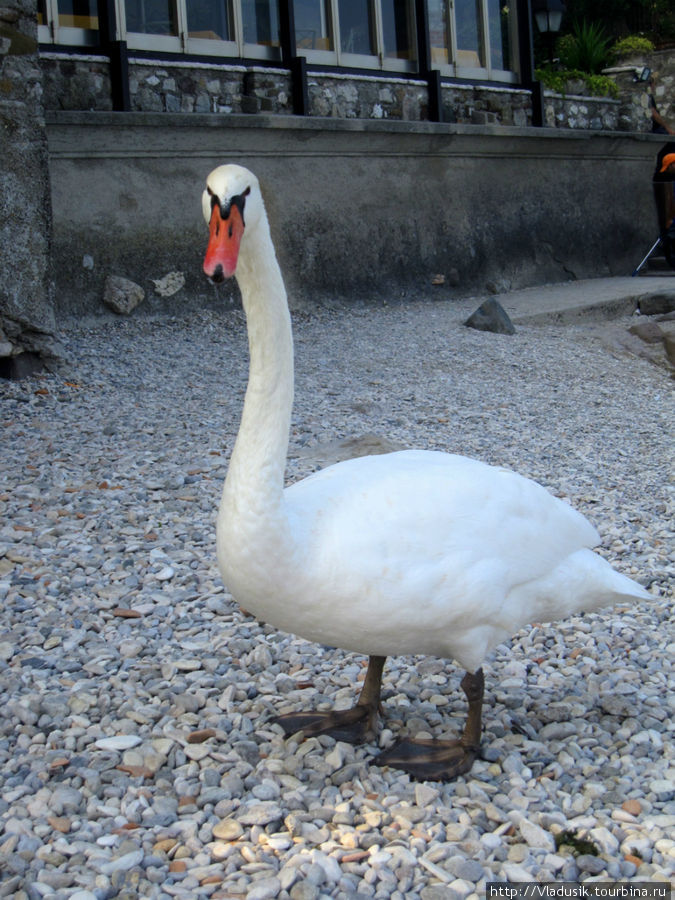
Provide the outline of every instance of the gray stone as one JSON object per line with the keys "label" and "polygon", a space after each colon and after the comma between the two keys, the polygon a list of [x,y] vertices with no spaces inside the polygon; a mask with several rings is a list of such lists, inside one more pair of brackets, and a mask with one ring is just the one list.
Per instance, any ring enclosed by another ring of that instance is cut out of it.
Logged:
{"label": "gray stone", "polygon": [[279,879],[275,876],[268,878],[264,878],[255,882],[246,894],[246,900],[273,900],[278,894],[281,889],[281,885]]}
{"label": "gray stone", "polygon": [[123,315],[129,315],[144,299],[145,293],[142,287],[131,280],[118,276],[108,276],[105,285],[103,299],[104,304],[117,313]]}
{"label": "gray stone", "polygon": [[630,333],[635,335],[645,342],[650,344],[659,343],[663,340],[663,333],[659,326],[653,321],[648,320],[633,324],[628,329]]}
{"label": "gray stone", "polygon": [[276,821],[280,821],[283,817],[283,813],[280,807],[277,803],[264,801],[244,808],[240,810],[237,816],[238,821],[243,825],[255,825],[264,826]]}
{"label": "gray stone", "polygon": [[236,840],[243,835],[244,830],[240,822],[233,819],[225,819],[213,827],[213,836],[219,840],[228,841]]}
{"label": "gray stone", "polygon": [[519,827],[522,837],[530,847],[537,849],[544,849],[554,853],[556,849],[555,840],[552,834],[536,824],[524,819],[519,823]]}
{"label": "gray stone", "polygon": [[478,330],[510,335],[515,333],[515,329],[508,315],[500,303],[493,296],[482,304],[464,323],[465,326]]}
{"label": "gray stone", "polygon": [[605,870],[607,864],[605,860],[597,856],[586,854],[577,855],[576,861],[578,868],[581,872],[587,872],[592,875],[596,875],[599,874]]}
{"label": "gray stone", "polygon": [[675,292],[671,291],[665,292],[656,292],[639,297],[639,308],[642,315],[654,315],[667,314],[675,309]]}
{"label": "gray stone", "polygon": [[657,779],[649,782],[649,789],[656,797],[659,802],[665,802],[675,798],[675,781],[668,779]]}
{"label": "gray stone", "polygon": [[317,900],[320,894],[320,887],[306,880],[303,880],[293,885],[290,891],[290,896],[291,900]]}
{"label": "gray stone", "polygon": [[437,884],[433,884],[423,888],[420,893],[421,900],[462,900],[462,894],[447,885]]}
{"label": "gray stone", "polygon": [[484,877],[485,872],[482,866],[477,860],[467,859],[463,859],[453,863],[452,870],[457,877],[472,883],[476,883]]}
{"label": "gray stone", "polygon": [[144,857],[144,851],[140,850],[133,850],[121,856],[104,863],[100,867],[100,871],[107,876],[117,872],[126,872],[135,866],[139,865],[142,861]]}

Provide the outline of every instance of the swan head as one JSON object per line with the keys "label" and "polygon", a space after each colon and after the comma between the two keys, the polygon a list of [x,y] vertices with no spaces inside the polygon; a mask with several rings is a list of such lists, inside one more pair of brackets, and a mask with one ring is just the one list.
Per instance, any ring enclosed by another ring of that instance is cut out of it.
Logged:
{"label": "swan head", "polygon": [[262,196],[257,178],[246,168],[236,165],[223,165],[213,170],[208,176],[202,198],[202,208],[205,220],[209,226],[209,240],[203,266],[204,272],[212,281],[219,283],[234,275],[244,234],[254,229],[264,214]]}

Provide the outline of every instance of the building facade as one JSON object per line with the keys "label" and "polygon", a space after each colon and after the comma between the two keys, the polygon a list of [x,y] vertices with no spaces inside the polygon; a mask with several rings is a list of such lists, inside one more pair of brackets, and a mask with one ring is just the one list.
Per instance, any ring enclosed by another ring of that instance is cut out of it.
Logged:
{"label": "building facade", "polygon": [[265,112],[350,118],[382,118],[517,125],[542,124],[542,105],[532,78],[531,19],[527,0],[309,0],[38,0],[38,36],[45,79],[47,109],[97,109],[181,112]]}

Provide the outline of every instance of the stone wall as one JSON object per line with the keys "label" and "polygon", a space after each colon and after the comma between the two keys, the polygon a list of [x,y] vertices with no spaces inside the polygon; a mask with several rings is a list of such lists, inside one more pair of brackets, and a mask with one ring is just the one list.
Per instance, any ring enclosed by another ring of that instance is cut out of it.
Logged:
{"label": "stone wall", "polygon": [[[131,109],[140,112],[226,113],[270,113],[288,115],[292,113],[290,73],[281,68],[181,61],[161,61],[131,58],[129,66]],[[428,94],[426,82],[392,75],[372,75],[308,71],[309,116],[348,119],[394,119],[404,121],[428,120]],[[646,85],[634,83],[631,75],[617,78],[621,92],[619,100],[586,96],[572,89],[564,96],[547,90],[544,95],[545,123],[548,127],[600,131],[650,131]],[[111,110],[108,64],[106,57],[87,55],[76,57],[55,51],[43,54],[42,61],[46,109],[55,110]],[[445,122],[467,124],[528,126],[532,120],[530,91],[504,86],[445,83],[443,87],[443,113]],[[658,88],[659,102],[667,110],[667,91],[674,78],[663,65],[664,77]]]}
{"label": "stone wall", "polygon": [[656,77],[654,92],[655,99],[660,112],[673,128],[675,128],[675,48],[658,52],[649,55],[647,63]]}
{"label": "stone wall", "polygon": [[444,85],[443,94],[445,121],[470,124],[527,126],[532,123],[531,92],[520,89],[494,87],[475,87],[471,85],[456,85]]}
{"label": "stone wall", "polygon": [[46,110],[112,110],[112,98],[108,57],[96,55],[70,55],[61,53],[41,52],[40,61],[42,72],[44,106]]}
{"label": "stone wall", "polygon": [[582,83],[570,83],[568,92],[564,95],[548,91],[544,93],[545,124],[549,127],[646,133],[651,132],[652,123],[649,102],[649,85],[645,82],[635,80],[633,69],[640,69],[646,66],[656,74],[654,94],[658,109],[671,126],[675,129],[675,50],[671,49],[648,54],[634,54],[615,61],[613,67],[631,67],[631,71],[611,74],[619,90],[618,99],[583,96],[576,88],[582,89]]}
{"label": "stone wall", "polygon": [[646,130],[633,128],[623,128],[621,119],[622,101],[608,98],[591,97],[579,94],[562,95],[549,91],[544,91],[544,122],[547,127],[566,128],[576,130],[614,131],[623,130]]}
{"label": "stone wall", "polygon": [[36,9],[33,0],[6,0],[0,8],[0,145],[2,149],[2,163],[0,167],[0,374],[9,377],[37,363],[38,359],[55,353],[53,295],[50,277],[51,205],[46,135],[42,101],[41,75],[37,52]]}
{"label": "stone wall", "polygon": [[[129,69],[131,109],[144,112],[224,113],[259,113],[292,114],[290,74],[285,69],[256,67],[131,59]],[[310,72],[308,78],[309,115],[336,118],[392,119],[418,121],[428,119],[428,91],[425,81],[383,75],[375,76]],[[87,55],[79,57],[57,52],[45,52],[42,59],[46,108],[50,110],[111,110],[110,83],[106,57]],[[444,84],[443,89],[444,121],[471,124],[526,125],[531,122],[531,102],[529,91],[504,87],[455,84]]]}
{"label": "stone wall", "polygon": [[[292,113],[291,82],[288,70],[255,66],[132,58],[129,62],[131,109],[143,112],[222,113],[271,113],[287,115]],[[392,119],[418,121],[428,119],[428,95],[426,81],[393,76],[308,71],[309,115],[335,118]],[[651,130],[646,83],[635,83],[631,74],[615,76],[621,93],[619,99],[585,96],[573,84],[565,95],[544,91],[545,124],[549,127],[577,130],[645,132]],[[91,55],[75,56],[52,50],[41,55],[46,110],[111,110],[110,87],[107,57]],[[525,126],[532,123],[531,93],[517,88],[447,83],[443,84],[443,120],[451,123]],[[622,65],[646,65],[660,74],[655,93],[661,112],[675,123],[675,51],[670,50],[618,62]]]}
{"label": "stone wall", "polygon": [[[675,48],[648,54],[635,54],[621,58],[615,62],[614,67],[634,67],[639,70],[647,66],[656,77],[653,93],[660,113],[675,130]],[[649,101],[649,86],[646,82],[636,81],[631,71],[611,75],[619,89],[620,104],[619,129],[626,131],[651,132],[652,122]]]}

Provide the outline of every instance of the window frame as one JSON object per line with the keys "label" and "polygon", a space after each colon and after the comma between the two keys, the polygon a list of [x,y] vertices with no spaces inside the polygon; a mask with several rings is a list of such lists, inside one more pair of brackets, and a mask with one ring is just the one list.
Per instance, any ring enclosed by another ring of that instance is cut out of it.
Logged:
{"label": "window frame", "polygon": [[52,44],[61,44],[82,47],[96,47],[99,43],[99,29],[88,29],[69,26],[61,26],[59,22],[58,0],[45,0],[46,23],[37,26],[37,37],[39,43]]}
{"label": "window frame", "polygon": [[[438,69],[441,75],[474,81],[497,81],[509,84],[516,84],[520,82],[520,75],[519,68],[507,69],[499,69],[491,65],[491,51],[488,0],[480,0],[479,15],[479,24],[485,57],[485,65],[478,67],[460,65],[458,59],[457,30],[453,0],[448,0],[450,40],[448,49],[451,55],[451,59],[447,63],[432,65],[432,69]],[[509,19],[509,37],[511,52],[511,58],[516,64],[519,58],[518,45],[517,10],[514,4]]]}
{"label": "window frame", "polygon": [[241,3],[236,0],[232,3],[232,20],[234,32],[234,39],[230,40],[198,38],[189,37],[186,0],[171,0],[176,12],[177,36],[154,35],[128,30],[126,23],[126,12],[124,0],[119,0],[115,3],[118,19],[119,33],[126,41],[129,49],[233,58],[257,59],[277,62],[281,60],[281,46],[270,46],[245,42],[243,36],[243,20]]}
{"label": "window frame", "polygon": [[[126,0],[111,0],[114,4],[118,34],[131,50],[235,59],[248,59],[281,63],[281,47],[244,42],[241,0],[230,0],[234,37],[230,40],[188,37],[187,0],[171,0],[175,11],[177,35],[158,35],[126,30]],[[305,58],[309,64],[392,73],[416,74],[420,70],[417,55],[417,21],[414,0],[404,0],[411,31],[410,40],[415,58],[409,60],[385,56],[382,0],[368,0],[372,18],[376,51],[373,55],[346,52],[341,49],[338,0],[325,0],[327,29],[333,43],[333,50],[297,48],[297,55]],[[493,81],[508,84],[520,84],[517,8],[515,4],[511,7],[509,18],[509,33],[511,69],[497,69],[491,63],[490,29],[488,0],[478,0],[481,36],[486,58],[484,66],[464,66],[458,62],[457,27],[454,0],[447,0],[445,14],[445,35],[449,60],[445,62],[431,59],[431,70],[438,70],[441,76],[477,82]],[[99,30],[59,26],[58,0],[44,0],[47,23],[38,26],[38,41],[43,44],[62,44],[75,47],[94,48],[99,44]]]}
{"label": "window frame", "polygon": [[[418,71],[417,58],[408,60],[385,56],[382,7],[379,0],[368,0],[373,22],[374,36],[376,48],[374,54],[364,54],[350,53],[342,50],[338,6],[339,0],[328,0],[329,10],[329,31],[333,39],[333,50],[319,50],[297,47],[298,56],[304,56],[308,63],[318,65],[334,65],[345,68],[354,68],[405,73],[414,73]],[[411,39],[412,46],[416,49],[416,18],[414,12],[414,0],[405,0],[412,32]]]}

